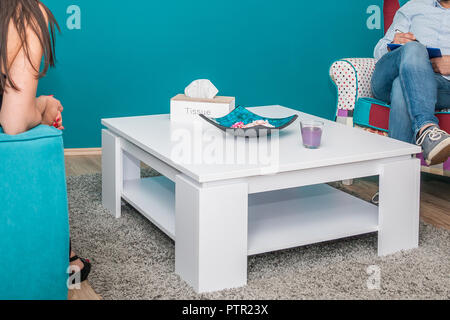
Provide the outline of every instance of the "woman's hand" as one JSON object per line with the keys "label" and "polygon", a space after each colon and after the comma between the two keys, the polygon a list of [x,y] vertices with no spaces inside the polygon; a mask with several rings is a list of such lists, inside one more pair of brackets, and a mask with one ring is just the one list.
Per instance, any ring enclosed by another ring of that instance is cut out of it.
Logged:
{"label": "woman's hand", "polygon": [[43,99],[45,104],[43,109],[42,120],[42,124],[52,126],[62,131],[64,128],[62,124],[62,115],[63,107],[60,101],[52,96],[46,96],[44,97],[40,97],[37,99]]}

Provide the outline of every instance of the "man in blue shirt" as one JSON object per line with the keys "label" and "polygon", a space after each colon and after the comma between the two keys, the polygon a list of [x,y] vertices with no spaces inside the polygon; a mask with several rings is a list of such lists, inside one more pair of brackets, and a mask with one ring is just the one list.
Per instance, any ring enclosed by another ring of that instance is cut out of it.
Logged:
{"label": "man in blue shirt", "polygon": [[[450,108],[450,0],[411,0],[398,11],[390,28],[383,39],[376,46],[374,55],[378,60],[372,80],[372,90],[375,98],[391,102],[390,127],[390,137],[421,145],[426,162],[431,165],[445,162],[450,156],[450,135],[438,127],[438,119],[434,116],[437,109]],[[426,46],[441,48],[443,57],[430,60]],[[389,43],[404,45],[391,52],[388,48]]]}

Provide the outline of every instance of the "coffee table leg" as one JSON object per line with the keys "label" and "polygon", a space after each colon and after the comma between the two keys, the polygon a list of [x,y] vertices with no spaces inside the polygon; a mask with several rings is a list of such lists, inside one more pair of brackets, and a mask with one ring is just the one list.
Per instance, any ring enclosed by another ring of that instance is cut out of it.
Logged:
{"label": "coffee table leg", "polygon": [[179,175],[176,180],[176,272],[199,293],[216,291],[243,286],[247,284],[247,248],[248,216],[248,185],[244,183],[222,185],[206,188],[199,185],[183,175]]}
{"label": "coffee table leg", "polygon": [[131,180],[140,179],[140,161],[135,158],[131,155],[122,151],[120,138],[116,136],[108,130],[102,130],[102,200],[103,206],[111,212],[114,217],[119,218],[121,217],[121,200],[123,188],[123,182],[126,180]]}
{"label": "coffee table leg", "polygon": [[119,218],[121,215],[121,196],[123,180],[121,167],[122,159],[121,160],[122,154],[120,146],[120,138],[116,136],[108,130],[102,130],[102,200],[103,206],[111,212],[114,217]]}
{"label": "coffee table leg", "polygon": [[379,217],[378,250],[378,254],[382,256],[394,253],[403,250],[418,248],[420,208],[420,160],[416,159],[409,159],[405,161],[391,163],[384,165],[380,178],[380,194]]}

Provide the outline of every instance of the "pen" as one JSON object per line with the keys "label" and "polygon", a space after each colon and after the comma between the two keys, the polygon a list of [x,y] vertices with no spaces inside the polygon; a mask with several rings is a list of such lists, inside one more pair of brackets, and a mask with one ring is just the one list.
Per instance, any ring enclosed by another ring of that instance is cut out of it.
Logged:
{"label": "pen", "polygon": [[[406,33],[398,29],[395,29],[395,33]],[[420,43],[417,39],[416,39],[417,40],[413,40]]]}

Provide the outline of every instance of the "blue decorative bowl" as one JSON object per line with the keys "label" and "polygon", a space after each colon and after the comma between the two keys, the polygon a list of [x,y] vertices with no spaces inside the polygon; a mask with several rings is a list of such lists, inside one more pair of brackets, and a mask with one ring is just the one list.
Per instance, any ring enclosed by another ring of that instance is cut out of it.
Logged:
{"label": "blue decorative bowl", "polygon": [[[287,127],[297,120],[298,115],[294,115],[286,118],[269,118],[260,116],[248,110],[244,107],[238,105],[232,112],[225,116],[220,118],[209,118],[204,115],[199,116],[221,130],[236,136],[245,137],[256,137],[270,135],[273,130],[281,130]],[[274,127],[270,127],[259,125],[249,128],[232,128],[233,125],[239,122],[242,122],[246,125],[259,120],[267,121],[267,122]]]}

